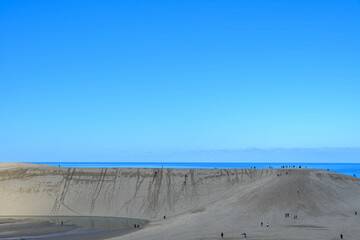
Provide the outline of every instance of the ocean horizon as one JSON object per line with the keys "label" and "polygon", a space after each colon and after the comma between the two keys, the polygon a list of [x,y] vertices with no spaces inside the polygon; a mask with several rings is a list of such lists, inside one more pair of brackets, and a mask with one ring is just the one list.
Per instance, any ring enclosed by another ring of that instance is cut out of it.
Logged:
{"label": "ocean horizon", "polygon": [[246,168],[250,169],[255,167],[260,169],[275,168],[280,168],[284,166],[288,168],[309,168],[314,169],[327,170],[344,174],[352,176],[360,176],[360,163],[298,163],[300,162],[292,163],[268,162],[197,162],[29,162],[29,163],[50,165],[55,166],[66,167],[89,168],[178,168],[201,169],[221,169],[242,168]]}

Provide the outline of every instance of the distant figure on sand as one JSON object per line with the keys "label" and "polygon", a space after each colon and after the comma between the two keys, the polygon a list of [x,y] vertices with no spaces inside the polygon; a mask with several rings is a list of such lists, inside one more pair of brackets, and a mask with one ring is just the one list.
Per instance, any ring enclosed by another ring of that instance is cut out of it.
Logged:
{"label": "distant figure on sand", "polygon": [[340,238],[343,239],[343,234],[340,234]]}
{"label": "distant figure on sand", "polygon": [[137,228],[140,228],[139,224],[138,226],[137,224]]}
{"label": "distant figure on sand", "polygon": [[269,223],[267,223],[267,227],[269,227]]}
{"label": "distant figure on sand", "polygon": [[261,227],[263,227],[263,222],[261,222]]}
{"label": "distant figure on sand", "polygon": [[134,226],[135,229],[137,227],[135,223]]}
{"label": "distant figure on sand", "polygon": [[222,231],[221,233],[221,237],[222,239],[224,235]]}

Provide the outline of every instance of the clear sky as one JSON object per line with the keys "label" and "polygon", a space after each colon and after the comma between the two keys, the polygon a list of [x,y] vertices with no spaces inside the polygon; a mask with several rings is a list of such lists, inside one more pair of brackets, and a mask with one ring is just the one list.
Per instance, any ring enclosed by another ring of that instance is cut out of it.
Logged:
{"label": "clear sky", "polygon": [[0,161],[50,161],[54,158],[73,161],[112,159],[116,160],[121,153],[208,151],[222,149],[271,148],[319,148],[360,147],[360,0],[240,1],[73,1],[29,1],[1,0],[0,8]]}

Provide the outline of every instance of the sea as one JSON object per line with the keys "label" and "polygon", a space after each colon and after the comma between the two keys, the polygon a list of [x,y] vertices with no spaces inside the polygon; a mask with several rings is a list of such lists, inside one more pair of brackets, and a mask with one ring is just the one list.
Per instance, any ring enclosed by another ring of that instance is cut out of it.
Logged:
{"label": "sea", "polygon": [[284,166],[288,168],[306,168],[326,170],[332,171],[352,176],[360,177],[360,163],[278,163],[280,162],[273,163],[265,162],[267,163],[239,162],[171,162],[32,162],[38,164],[43,164],[55,166],[67,167],[90,168],[173,168],[206,169],[220,169],[243,168],[255,168],[259,169],[274,168],[280,168]]}

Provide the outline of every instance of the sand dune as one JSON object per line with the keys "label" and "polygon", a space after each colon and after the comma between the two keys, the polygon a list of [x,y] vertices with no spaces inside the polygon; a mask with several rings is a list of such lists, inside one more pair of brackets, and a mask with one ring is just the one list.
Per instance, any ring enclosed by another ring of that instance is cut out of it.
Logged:
{"label": "sand dune", "polygon": [[[80,215],[132,217],[153,220],[144,229],[118,238],[119,239],[219,239],[220,232],[224,231],[225,239],[243,239],[241,233],[246,232],[249,239],[339,239],[340,232],[344,234],[344,239],[360,239],[360,215],[355,216],[354,211],[360,212],[360,179],[332,172],[308,169],[230,169],[226,170],[216,169],[135,169],[130,168],[112,169],[99,169],[61,168],[32,164],[0,163],[0,215]],[[269,228],[260,226],[260,222],[269,223]],[[285,218],[285,213],[289,213],[291,217]],[[164,221],[163,215],[168,216]]]}

